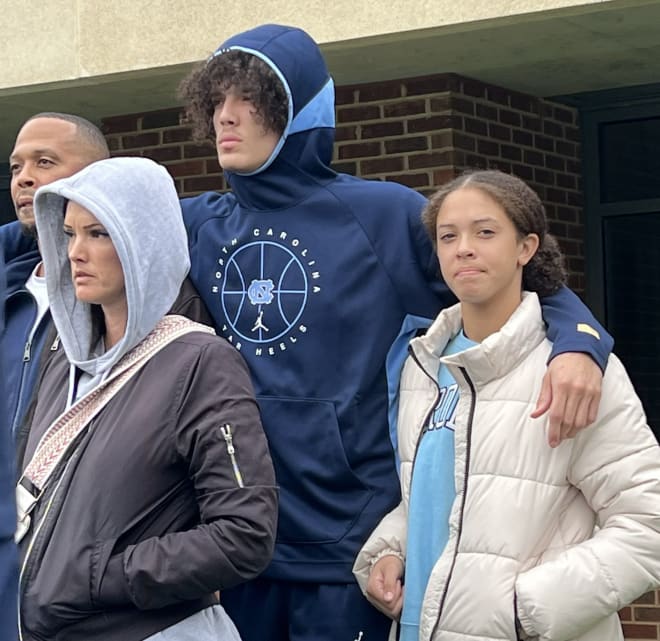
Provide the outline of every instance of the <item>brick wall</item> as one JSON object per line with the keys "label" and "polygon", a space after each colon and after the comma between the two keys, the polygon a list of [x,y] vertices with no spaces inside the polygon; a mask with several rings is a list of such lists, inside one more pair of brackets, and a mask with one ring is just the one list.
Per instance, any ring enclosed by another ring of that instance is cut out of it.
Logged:
{"label": "brick wall", "polygon": [[639,599],[631,606],[623,608],[619,614],[622,621],[625,638],[629,641],[651,640],[656,641],[660,639],[660,591],[647,594]]}
{"label": "brick wall", "polygon": [[386,83],[342,87],[338,90],[336,164],[338,169],[367,178],[378,178],[397,181],[428,193],[466,168],[497,168],[523,178],[538,192],[546,206],[551,230],[559,239],[571,273],[570,287],[582,294],[584,290],[584,263],[580,137],[576,111],[567,107],[451,74],[443,74]]}
{"label": "brick wall", "polygon": [[[584,287],[584,256],[580,135],[577,111],[565,106],[451,74],[443,74],[381,83],[338,87],[337,92],[337,129],[334,164],[337,170],[368,178],[397,181],[427,194],[466,168],[495,168],[514,173],[527,181],[540,195],[546,206],[552,232],[557,236],[567,257],[571,287],[582,294]],[[181,121],[180,109],[174,109],[108,118],[102,124],[114,155],[143,155],[163,163],[173,175],[180,195],[191,195],[208,190],[223,190],[227,188],[212,145],[192,143],[190,128]],[[649,640],[660,641],[660,594],[650,593],[620,612],[628,641]]]}

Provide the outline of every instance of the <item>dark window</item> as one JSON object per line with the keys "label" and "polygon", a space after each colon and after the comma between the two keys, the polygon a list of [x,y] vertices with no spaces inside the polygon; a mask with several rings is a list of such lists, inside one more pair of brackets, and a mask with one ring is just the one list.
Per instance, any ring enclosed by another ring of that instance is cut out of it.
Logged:
{"label": "dark window", "polygon": [[660,117],[602,123],[599,127],[600,166],[600,200],[604,203],[609,203],[645,199],[660,198],[660,122]]}
{"label": "dark window", "polygon": [[9,178],[7,177],[0,176],[0,224],[2,224],[15,220],[15,212],[10,193]]}
{"label": "dark window", "polygon": [[626,367],[645,409],[649,423],[660,437],[660,255],[660,213],[648,213],[641,215],[612,216],[603,219],[604,262],[606,290],[606,309],[608,329],[616,339],[615,351]]}

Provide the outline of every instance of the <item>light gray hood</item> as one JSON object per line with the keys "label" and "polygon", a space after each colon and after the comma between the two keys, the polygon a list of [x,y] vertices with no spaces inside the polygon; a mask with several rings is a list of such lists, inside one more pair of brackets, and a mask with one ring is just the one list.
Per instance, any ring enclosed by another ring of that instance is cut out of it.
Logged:
{"label": "light gray hood", "polygon": [[[94,378],[106,374],[114,364],[144,338],[173,305],[190,265],[187,240],[178,197],[172,179],[163,167],[148,159],[120,157],[95,162],[76,174],[39,188],[34,199],[35,217],[52,316],[69,361]],[[128,309],[127,327],[123,338],[108,351],[98,356],[92,354],[94,337],[90,304],[76,300],[67,250],[68,240],[62,229],[65,204],[69,200],[74,201],[91,212],[108,231],[123,268]]]}

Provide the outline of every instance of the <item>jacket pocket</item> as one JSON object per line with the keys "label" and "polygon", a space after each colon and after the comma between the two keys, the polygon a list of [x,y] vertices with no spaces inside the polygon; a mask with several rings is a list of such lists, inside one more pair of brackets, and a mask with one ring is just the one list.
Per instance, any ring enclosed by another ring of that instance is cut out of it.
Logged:
{"label": "jacket pocket", "polygon": [[373,492],[362,483],[350,467],[344,449],[334,404],[328,401],[306,400],[258,397],[262,420],[268,439],[280,493],[278,530],[278,543],[333,543],[344,537],[372,497]]}
{"label": "jacket pocket", "polygon": [[90,557],[90,600],[93,606],[98,607],[104,606],[100,602],[100,595],[101,585],[109,560],[116,545],[117,539],[115,538],[95,542]]}

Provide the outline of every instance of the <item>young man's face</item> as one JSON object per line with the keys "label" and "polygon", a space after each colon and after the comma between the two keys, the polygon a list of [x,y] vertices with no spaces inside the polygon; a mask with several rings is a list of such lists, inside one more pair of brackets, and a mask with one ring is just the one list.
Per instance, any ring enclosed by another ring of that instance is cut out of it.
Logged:
{"label": "young man's face", "polygon": [[81,142],[74,123],[59,119],[43,117],[28,121],[20,130],[9,160],[11,177],[11,194],[18,220],[27,229],[34,229],[33,197],[37,189],[58,179],[71,176],[90,162],[86,148]]}
{"label": "young man's face", "polygon": [[250,173],[262,166],[271,155],[279,141],[280,135],[271,130],[266,129],[256,118],[256,110],[252,102],[245,98],[239,93],[231,90],[226,93],[223,102],[216,104],[213,119],[219,165],[224,169],[240,173]]}

